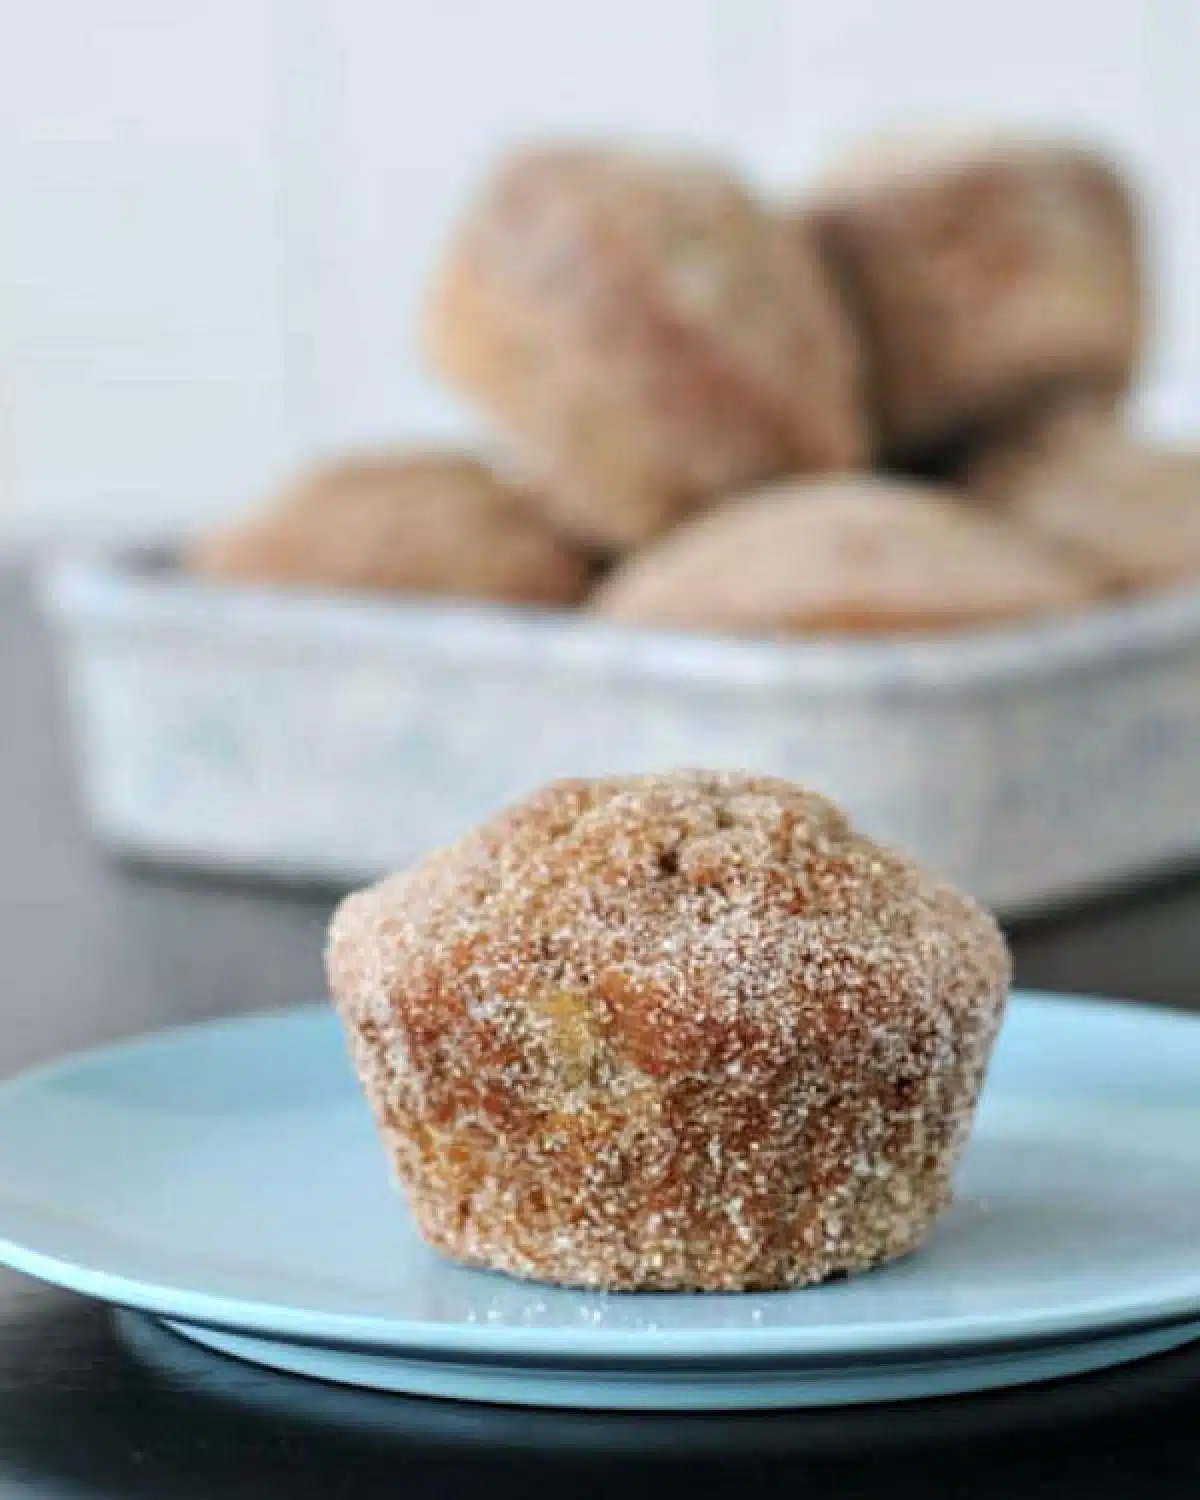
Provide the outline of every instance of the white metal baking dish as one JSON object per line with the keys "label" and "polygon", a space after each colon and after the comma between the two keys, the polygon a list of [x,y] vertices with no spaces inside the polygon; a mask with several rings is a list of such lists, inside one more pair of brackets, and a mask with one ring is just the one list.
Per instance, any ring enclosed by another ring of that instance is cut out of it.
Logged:
{"label": "white metal baking dish", "polygon": [[563,615],[407,601],[381,601],[212,587],[135,561],[67,561],[48,572],[43,596],[62,646],[89,813],[99,837],[122,852],[223,869],[348,883],[401,865],[549,777],[695,765],[738,767],[796,777],[836,797],[869,832],[913,852],[1008,915],[1071,897],[1200,853],[1200,591],[1182,592],[1007,631],[898,641],[757,641],[650,633]]}

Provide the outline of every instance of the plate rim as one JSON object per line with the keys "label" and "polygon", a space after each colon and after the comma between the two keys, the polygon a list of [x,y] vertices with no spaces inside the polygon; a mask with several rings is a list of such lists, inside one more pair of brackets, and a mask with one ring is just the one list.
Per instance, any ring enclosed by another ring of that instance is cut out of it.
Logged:
{"label": "plate rim", "polygon": [[516,1361],[491,1367],[469,1362],[434,1362],[387,1351],[333,1349],[242,1333],[217,1331],[162,1318],[158,1323],[173,1335],[230,1358],[309,1379],[433,1398],[577,1410],[672,1411],[736,1411],[831,1408],[962,1395],[1078,1376],[1176,1350],[1200,1340],[1200,1320],[1146,1329],[1123,1330],[1100,1338],[994,1350],[944,1352],[910,1367],[902,1350],[865,1364],[807,1364],[710,1368],[642,1366],[635,1362],[602,1370],[524,1365]]}
{"label": "plate rim", "polygon": [[[760,1327],[663,1330],[552,1329],[502,1323],[424,1322],[375,1314],[324,1312],[256,1298],[233,1297],[130,1276],[101,1263],[85,1264],[57,1252],[40,1250],[11,1235],[5,1223],[4,1183],[0,1183],[0,1265],[87,1297],[155,1316],[236,1332],[362,1350],[541,1356],[564,1353],[569,1344],[599,1358],[687,1361],[701,1355],[744,1359],[914,1352],[932,1348],[988,1349],[1015,1342],[1071,1338],[1088,1331],[1107,1335],[1200,1317],[1200,1257],[1195,1274],[1158,1292],[1091,1299],[1033,1312],[917,1319],[891,1324],[882,1339],[877,1322],[863,1321],[834,1327]],[[336,1021],[326,1004],[312,1003],[185,1023],[93,1046],[38,1064],[0,1083],[0,1112],[49,1083],[129,1059],[130,1054],[175,1051],[194,1037]],[[1158,1005],[1014,988],[1009,1003],[1023,1009],[1102,1013],[1183,1030],[1200,1029],[1200,1017]],[[598,1298],[640,1294],[578,1291],[577,1295]],[[499,1273],[462,1268],[465,1274],[492,1277]],[[802,1296],[801,1290],[764,1295]],[[678,1293],[689,1298],[713,1294]]]}

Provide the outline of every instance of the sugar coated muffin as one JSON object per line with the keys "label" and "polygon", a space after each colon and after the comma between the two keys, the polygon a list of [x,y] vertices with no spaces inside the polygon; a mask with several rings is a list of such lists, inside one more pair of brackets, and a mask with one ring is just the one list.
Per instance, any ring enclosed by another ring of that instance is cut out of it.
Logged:
{"label": "sugar coated muffin", "polygon": [[1131,194],[1117,170],[1103,157],[1069,144],[947,135],[892,139],[860,148],[830,172],[795,218],[806,237],[815,227],[857,310],[869,344],[877,415],[889,451],[936,449],[1064,389],[1123,387],[1129,383],[1142,342],[1144,316],[1139,232]]}
{"label": "sugar coated muffin", "polygon": [[1045,428],[1038,424],[994,454],[983,453],[968,477],[986,503],[1063,557],[1094,572],[1105,590],[1116,593],[1144,592],[1200,582],[1200,452],[1155,445],[1086,413]]}
{"label": "sugar coated muffin", "polygon": [[959,630],[1000,624],[1076,608],[1095,592],[1094,581],[1083,567],[1060,557],[1007,522],[956,502],[947,491],[909,481],[868,476],[777,483],[696,518],[618,566],[596,590],[590,607],[607,618],[632,624],[752,633],[881,634]]}
{"label": "sugar coated muffin", "polygon": [[477,459],[453,453],[415,451],[366,454],[325,465],[304,476],[266,508],[201,537],[184,559],[192,571],[214,580],[375,592],[395,591],[553,605],[573,603],[583,594],[591,574],[586,558],[547,524],[527,492],[502,480]]}
{"label": "sugar coated muffin", "polygon": [[432,292],[427,321],[429,352],[438,369],[493,416],[514,442],[523,465],[546,482],[542,492],[558,520],[589,541],[616,548],[637,543],[730,488],[782,473],[854,467],[867,449],[856,345],[833,283],[812,241],[789,245],[787,231],[724,169],[701,159],[580,146],[529,149],[503,162],[458,230]]}
{"label": "sugar coated muffin", "polygon": [[1010,979],[1007,949],[993,921],[967,898],[857,832],[827,799],[782,780],[733,772],[687,772],[551,784],[412,869],[349,897],[334,916],[327,955],[330,987],[388,1153],[426,1240],[457,1261],[557,1284],[606,1289],[736,1290],[794,1287],[874,1266],[920,1246],[950,1198],[952,1168],[967,1138]]}
{"label": "sugar coated muffin", "polygon": [[1034,476],[1045,471],[1046,467],[1074,461],[1075,456],[1118,436],[1124,416],[1122,404],[1103,394],[1070,396],[1050,403],[1000,426],[967,449],[954,468],[965,498],[978,502],[1004,504]]}

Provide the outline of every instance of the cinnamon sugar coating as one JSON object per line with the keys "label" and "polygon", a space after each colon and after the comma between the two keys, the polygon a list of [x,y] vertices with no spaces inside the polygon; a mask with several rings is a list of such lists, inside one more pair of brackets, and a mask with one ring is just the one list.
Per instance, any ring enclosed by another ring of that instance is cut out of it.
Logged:
{"label": "cinnamon sugar coating", "polygon": [[850,468],[864,460],[867,443],[855,337],[814,241],[789,246],[788,233],[728,172],[704,159],[580,146],[527,149],[502,163],[456,233],[431,295],[426,325],[433,363],[510,433],[525,468],[545,484],[542,493],[558,521],[590,542],[618,548],[642,541],[730,488],[785,473]]}
{"label": "cinnamon sugar coating", "polygon": [[327,956],[330,987],[386,1147],[425,1238],[453,1259],[537,1280],[590,1288],[730,1290],[798,1286],[877,1264],[918,1247],[949,1200],[951,1169],[966,1140],[1008,987],[1009,956],[994,922],[971,901],[853,831],[830,801],[785,781],[736,773],[683,772],[551,784],[415,868],[347,898],[333,920]]}
{"label": "cinnamon sugar coating", "polygon": [[861,318],[870,352],[877,413],[887,449],[897,452],[921,451],[953,443],[1067,390],[1124,388],[1129,382],[1143,341],[1145,315],[1139,226],[1130,190],[1106,158],[1068,143],[978,138],[947,133],[909,142],[895,138],[859,149],[833,168],[794,220],[806,237],[815,227]]}
{"label": "cinnamon sugar coating", "polygon": [[731,500],[624,561],[600,585],[590,600],[594,611],[621,622],[674,628],[736,631],[751,634],[899,634],[986,627],[1079,608],[1096,590],[1090,573],[1003,519],[955,502],[950,491],[910,481],[863,475],[779,483]]}
{"label": "cinnamon sugar coating", "polygon": [[461,453],[415,450],[358,454],[317,468],[299,479],[266,508],[213,531],[194,545],[186,560],[193,571],[216,580],[380,592],[405,592],[556,605],[576,602],[590,577],[587,559],[548,525],[528,491],[503,481],[480,461]]}
{"label": "cinnamon sugar coating", "polygon": [[1067,560],[1090,569],[1109,593],[1137,593],[1200,583],[1200,451],[1155,445],[1129,433],[1115,421],[1086,410],[1030,426],[993,450],[983,450],[968,473],[968,484],[997,512]]}

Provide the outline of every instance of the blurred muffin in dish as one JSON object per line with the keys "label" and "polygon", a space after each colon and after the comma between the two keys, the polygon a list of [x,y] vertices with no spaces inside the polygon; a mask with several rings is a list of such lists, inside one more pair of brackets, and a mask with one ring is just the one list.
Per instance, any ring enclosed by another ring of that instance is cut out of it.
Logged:
{"label": "blurred muffin in dish", "polygon": [[730,772],[684,771],[550,784],[413,868],[347,898],[333,918],[327,956],[330,989],[390,1160],[426,1240],[455,1260],[542,1281],[608,1290],[732,1291],[803,1286],[904,1255],[923,1243],[950,1197],[952,1169],[966,1141],[1008,989],[1009,957],[997,925],[972,901],[856,831],[826,798],[781,779]]}
{"label": "blurred muffin in dish", "polygon": [[884,138],[850,153],[824,177],[794,220],[805,240],[816,231],[859,315],[870,355],[876,415],[887,451],[902,454],[945,446],[1067,389],[1119,390],[1129,384],[1143,340],[1144,311],[1139,230],[1130,191],[1115,167],[1099,154],[1069,144],[932,133]]}
{"label": "blurred muffin in dish", "polygon": [[1029,477],[1043,471],[1048,464],[1058,466],[1119,430],[1124,420],[1122,403],[1104,392],[1067,396],[999,427],[962,453],[951,467],[966,499],[978,502],[1002,504],[1027,483]]}
{"label": "blurred muffin in dish", "polygon": [[587,558],[546,523],[543,506],[524,490],[504,481],[479,460],[465,455],[433,451],[396,451],[353,456],[319,467],[298,480],[262,511],[234,521],[198,540],[186,555],[186,566],[202,576],[223,581],[373,592],[403,592],[551,605],[573,604],[585,590],[590,574]]}
{"label": "blurred muffin in dish", "polygon": [[1153,591],[1200,581],[1200,452],[1159,446],[1139,438],[1094,410],[1065,412],[1010,436],[993,450],[983,449],[967,470],[967,483],[996,511],[1072,561],[1089,568],[1109,593]]}
{"label": "blurred muffin in dish", "polygon": [[610,619],[646,625],[748,633],[879,634],[963,630],[1075,609],[1092,597],[1096,586],[1086,569],[1060,557],[1007,522],[961,504],[946,491],[908,481],[870,475],[775,483],[695,519],[618,566],[592,595],[591,608]]}
{"label": "blurred muffin in dish", "polygon": [[732,488],[786,473],[854,468],[867,449],[857,350],[839,296],[812,242],[788,243],[787,231],[726,170],[703,159],[582,146],[530,149],[503,162],[454,236],[428,306],[428,344],[435,367],[490,413],[515,442],[522,466],[546,485],[541,492],[555,519],[589,542],[617,549],[639,543]]}

